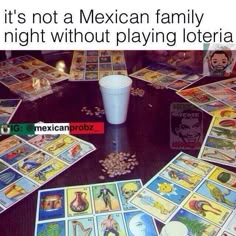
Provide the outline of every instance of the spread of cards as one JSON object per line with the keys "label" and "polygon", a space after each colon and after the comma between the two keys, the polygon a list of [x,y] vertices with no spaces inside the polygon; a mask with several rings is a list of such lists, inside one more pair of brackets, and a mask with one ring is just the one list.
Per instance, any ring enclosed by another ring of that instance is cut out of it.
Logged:
{"label": "spread of cards", "polygon": [[236,102],[236,78],[232,78],[225,80],[196,87],[176,92],[184,98],[204,111],[213,116],[225,118],[229,117],[234,118],[236,117],[236,108],[235,110]]}
{"label": "spread of cards", "polygon": [[24,198],[32,192],[65,170],[85,156],[95,150],[95,148],[92,144],[69,135],[39,135],[35,136],[23,136],[25,137],[11,136],[1,141],[0,142],[0,212],[2,212]]}
{"label": "spread of cards", "polygon": [[180,90],[185,88],[194,83],[202,78],[202,76],[198,74],[194,74],[191,70],[185,71],[179,70],[174,67],[169,65],[158,64],[154,64],[152,65],[147,67],[137,71],[137,72],[130,74],[130,76],[138,79],[164,87],[175,90]]}
{"label": "spread of cards", "polygon": [[159,235],[154,221],[152,217],[129,204],[128,200],[142,187],[141,180],[136,180],[122,181],[71,187],[43,190],[38,192],[37,210],[36,219],[35,236],[44,235],[83,236],[126,235],[138,235],[142,235],[155,236]]}
{"label": "spread of cards", "polygon": [[124,51],[104,51],[74,51],[71,67],[70,74],[71,76],[70,81],[96,81],[105,76],[116,74],[119,75],[127,75],[126,64],[124,55]]}
{"label": "spread of cards", "polygon": [[0,83],[1,83],[12,91],[20,96],[26,100],[33,101],[37,99],[52,93],[51,85],[62,81],[68,79],[69,75],[68,75],[45,63],[33,57],[26,55],[28,56],[23,56],[11,59],[5,60],[7,61],[0,62]]}
{"label": "spread of cards", "polygon": [[[187,235],[191,236],[200,235],[235,235],[236,231],[236,174],[225,169],[218,167],[206,162],[202,161],[184,153],[180,153],[137,192],[132,197],[129,202],[136,207],[145,212],[159,221],[166,224],[163,228],[163,235]],[[170,232],[165,234],[164,232]]]}

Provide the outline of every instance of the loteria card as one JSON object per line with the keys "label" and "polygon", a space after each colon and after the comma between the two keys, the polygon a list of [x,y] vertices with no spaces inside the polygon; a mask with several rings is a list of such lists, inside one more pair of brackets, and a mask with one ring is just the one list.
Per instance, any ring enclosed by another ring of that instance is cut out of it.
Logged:
{"label": "loteria card", "polygon": [[[89,187],[78,187],[74,188],[68,188],[66,192],[67,196],[67,215],[70,216],[88,215],[92,214],[92,204],[91,200],[92,198],[91,194],[90,189]],[[84,199],[84,205],[82,206],[78,205],[76,201],[75,200],[74,202],[75,198],[79,198]]]}
{"label": "loteria card", "polygon": [[166,169],[165,168],[161,174],[161,176],[186,188],[192,190],[198,185],[202,178],[201,176],[187,170],[179,167],[172,164],[170,164]]}
{"label": "loteria card", "polygon": [[[125,224],[121,213],[116,213],[110,214],[111,213],[103,215],[98,215],[96,218],[98,236],[101,236],[108,235],[111,233],[114,235],[126,236],[125,228]],[[109,226],[112,225],[112,228]]]}
{"label": "loteria card", "polygon": [[236,166],[235,148],[236,142],[236,132],[235,125],[236,123],[234,119],[229,119],[213,118],[207,133],[198,157],[201,159],[230,166]]}
{"label": "loteria card", "polygon": [[180,235],[197,236],[195,235],[204,236],[209,236],[209,235],[213,236],[217,236],[220,229],[219,227],[203,219],[196,215],[191,213],[188,211],[184,209],[180,209],[172,219],[172,220],[167,223],[162,229],[161,231],[161,235]]}
{"label": "loteria card", "polygon": [[52,235],[56,235],[65,236],[66,235],[65,222],[63,221],[56,221],[52,222],[39,224],[37,230],[37,234],[35,235],[41,236]]}
{"label": "loteria card", "polygon": [[23,144],[23,141],[19,138],[16,136],[12,136],[8,138],[1,141],[0,144],[1,144],[0,147],[0,156],[4,155],[5,153],[11,149],[12,149],[17,146]]}
{"label": "loteria card", "polygon": [[213,182],[214,181],[207,180],[202,183],[202,184],[198,189],[196,192],[210,199],[215,200],[225,206],[229,208],[235,209],[236,207],[236,192],[228,189],[225,187]]}
{"label": "loteria card", "polygon": [[6,124],[9,123],[13,116],[17,110],[22,100],[16,99],[0,99],[0,130],[1,129],[0,133],[6,133],[3,131],[5,131],[3,126],[1,126],[2,124]]}
{"label": "loteria card", "polygon": [[154,221],[152,217],[137,209],[133,206],[128,204],[128,201],[142,186],[141,180],[137,179],[124,181],[111,182],[99,184],[95,184],[80,186],[74,186],[54,189],[42,190],[38,193],[37,209],[35,229],[35,236],[41,236],[41,232],[49,233],[48,228],[53,226],[57,229],[50,231],[57,235],[62,235],[55,233],[63,232],[65,236],[97,236],[112,235],[133,236],[142,235],[155,236],[159,235]]}
{"label": "loteria card", "polygon": [[226,229],[229,221],[235,213],[236,205],[236,177],[235,173],[226,170],[213,165],[181,152],[174,158],[136,193],[129,200],[130,204],[149,214],[166,225],[161,229],[161,235],[189,235],[193,236],[198,235],[203,236],[212,235],[216,235]]}
{"label": "loteria card", "polygon": [[92,236],[96,236],[95,231],[96,233],[94,218],[92,217],[85,218],[87,217],[83,218],[76,219],[70,220],[68,220],[68,234],[66,235],[71,235]]}
{"label": "loteria card", "polygon": [[52,93],[51,85],[66,80],[71,76],[33,57],[29,56],[23,56],[21,57],[15,58],[7,60],[1,63],[3,66],[0,71],[0,82],[11,90],[16,93],[24,99],[32,101]]}
{"label": "loteria card", "polygon": [[66,164],[62,162],[57,159],[53,158],[48,162],[35,171],[30,174],[29,177],[31,178],[39,184],[42,184],[46,182],[57,175],[64,170],[67,166]]}
{"label": "loteria card", "polygon": [[26,143],[25,143],[9,150],[5,153],[2,154],[4,155],[0,155],[1,160],[2,160],[11,165],[22,159],[31,154],[37,151],[37,149],[30,145]]}
{"label": "loteria card", "polygon": [[188,210],[195,214],[200,216],[205,219],[217,225],[218,225],[222,226],[225,222],[226,220],[229,216],[231,212],[231,210],[221,205],[216,202],[195,193],[190,197],[184,205],[183,207]]}
{"label": "loteria card", "polygon": [[108,185],[97,185],[92,188],[94,203],[95,208],[95,212],[99,213],[106,212],[121,210],[120,201],[119,203],[117,188],[115,184],[110,184]]}
{"label": "loteria card", "polygon": [[31,181],[26,178],[22,178],[17,181],[16,182],[9,185],[8,186],[8,187],[3,190],[0,191],[0,203],[6,207],[6,208],[10,206],[20,200],[25,197],[39,187],[38,186],[38,185]]}
{"label": "loteria card", "polygon": [[105,76],[110,75],[127,75],[126,63],[124,53],[123,51],[106,51],[102,50],[100,51],[74,51],[73,57],[70,70],[70,74],[71,76],[70,81],[96,81]]}
{"label": "loteria card", "polygon": [[225,118],[236,118],[236,112],[236,77],[222,81],[217,82],[208,84],[193,88],[187,89],[177,92],[177,94],[209,114],[216,117]]}
{"label": "loteria card", "polygon": [[[85,141],[69,135],[23,135],[20,137],[16,136],[12,136],[0,141],[0,213],[6,210],[13,205],[24,198],[29,194],[34,191],[53,178],[96,149],[92,144]],[[55,192],[55,194],[50,193],[48,196],[44,195],[44,207],[45,209],[52,199],[57,198],[57,206],[59,205],[63,195],[60,200],[58,197],[61,192]],[[56,218],[59,213],[59,207],[56,213],[56,205],[54,211],[49,210],[43,213],[41,217],[45,219],[48,217]],[[42,150],[44,147],[48,147],[49,149]],[[61,203],[62,206],[65,203]],[[58,152],[53,152],[58,150]]]}
{"label": "loteria card", "polygon": [[160,86],[175,90],[181,90],[187,87],[197,81],[201,79],[202,77],[201,75],[193,74],[193,72],[191,71],[182,71],[178,70],[173,66],[161,64],[154,64],[149,66],[130,74],[130,76],[150,83],[154,83]]}
{"label": "loteria card", "polygon": [[44,135],[30,136],[32,135],[21,137],[27,140],[29,140],[29,141],[31,144],[36,146],[40,148],[44,148],[45,146],[53,141],[55,141],[59,139],[62,135],[58,134],[52,135],[47,134],[49,135]]}
{"label": "loteria card", "polygon": [[176,210],[177,206],[171,202],[166,200],[166,199],[159,195],[152,192],[147,189],[143,189],[145,190],[140,191],[132,201],[131,203],[133,204],[141,210],[145,212],[147,212],[158,220],[162,222],[165,222],[170,216]]}
{"label": "loteria card", "polygon": [[15,165],[13,167],[20,172],[26,175],[27,175],[33,171],[38,168],[45,163],[49,161],[52,157],[41,151],[37,151],[39,152],[34,153],[31,155],[20,161]]}
{"label": "loteria card", "polygon": [[57,156],[71,146],[76,142],[76,139],[71,136],[63,135],[61,135],[58,139],[52,142],[51,142],[46,146],[42,149],[49,153],[53,155]]}

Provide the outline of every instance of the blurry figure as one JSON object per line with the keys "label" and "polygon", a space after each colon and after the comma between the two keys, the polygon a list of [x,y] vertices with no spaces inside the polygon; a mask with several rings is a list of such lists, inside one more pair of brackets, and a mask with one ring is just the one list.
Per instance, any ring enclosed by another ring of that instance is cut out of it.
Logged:
{"label": "blurry figure", "polygon": [[102,196],[106,209],[107,207],[110,210],[112,210],[112,206],[111,199],[110,195],[113,196],[115,195],[110,191],[112,190],[108,189],[105,185],[103,185],[100,190],[100,192],[98,196],[96,197],[99,198]]}
{"label": "blurry figure", "polygon": [[117,221],[113,219],[112,215],[108,215],[107,218],[102,221],[101,224],[102,229],[104,229],[104,233],[103,236],[107,236],[111,234],[110,233],[114,234],[115,236],[119,236],[119,232],[118,231],[119,225]]}
{"label": "blurry figure", "polygon": [[133,216],[129,221],[129,222],[128,226],[133,236],[149,236],[146,233],[146,226],[143,220],[142,219],[142,215],[143,217],[144,213],[140,213],[138,214]]}
{"label": "blurry figure", "polygon": [[190,70],[193,72],[198,73],[202,73],[203,69],[203,51],[183,51],[181,50],[177,51],[160,50],[156,51],[147,51],[146,56],[147,59],[151,62],[159,63],[163,63],[174,67],[181,70]]}
{"label": "blurry figure", "polygon": [[202,131],[203,124],[202,123],[202,112],[199,110],[195,108],[190,104],[180,103],[173,103],[171,107],[171,125],[170,142],[171,148],[176,149],[197,149],[201,147],[201,143],[203,138]]}

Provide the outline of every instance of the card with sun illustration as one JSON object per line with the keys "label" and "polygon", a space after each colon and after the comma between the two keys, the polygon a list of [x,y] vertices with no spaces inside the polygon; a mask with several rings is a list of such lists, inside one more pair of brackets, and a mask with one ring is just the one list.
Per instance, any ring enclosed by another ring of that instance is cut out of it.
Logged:
{"label": "card with sun illustration", "polygon": [[165,179],[159,176],[155,178],[147,186],[147,188],[154,192],[155,192],[160,195],[163,196],[169,200],[171,200],[177,204],[179,204],[187,197],[190,192],[190,191],[187,190]]}
{"label": "card with sun illustration", "polygon": [[[204,236],[208,235],[215,236],[227,229],[230,221],[236,214],[236,188],[235,173],[226,170],[204,161],[198,159],[185,153],[181,152],[175,157],[155,175],[139,190],[129,199],[129,203],[139,209],[153,217],[158,221],[165,224],[160,230],[160,235],[167,235],[166,231],[173,233],[168,235],[176,235],[176,232],[185,232],[180,235],[198,236]],[[232,122],[225,122],[227,126],[235,123]]]}

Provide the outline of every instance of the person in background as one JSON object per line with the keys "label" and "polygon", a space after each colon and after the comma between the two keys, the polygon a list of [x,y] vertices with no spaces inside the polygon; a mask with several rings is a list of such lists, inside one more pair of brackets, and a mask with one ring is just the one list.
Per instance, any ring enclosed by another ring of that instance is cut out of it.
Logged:
{"label": "person in background", "polygon": [[190,70],[196,73],[202,73],[203,69],[203,51],[182,50],[176,51],[160,50],[156,50],[158,51],[147,51],[146,54],[147,59],[151,62],[163,63],[177,68],[186,70]]}
{"label": "person in background", "polygon": [[170,66],[181,69],[188,70],[189,70],[195,73],[202,73],[203,71],[203,51],[182,51],[184,50],[177,51],[161,50],[139,51],[134,51],[130,50],[132,51],[125,51],[125,56],[127,64],[127,68],[129,73],[133,73],[147,66],[149,66],[154,63],[163,63]]}

